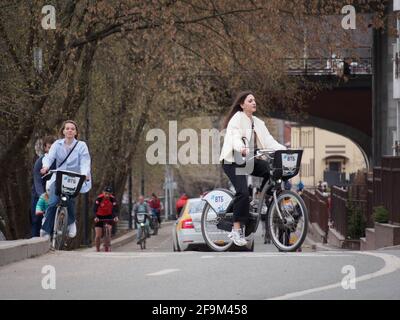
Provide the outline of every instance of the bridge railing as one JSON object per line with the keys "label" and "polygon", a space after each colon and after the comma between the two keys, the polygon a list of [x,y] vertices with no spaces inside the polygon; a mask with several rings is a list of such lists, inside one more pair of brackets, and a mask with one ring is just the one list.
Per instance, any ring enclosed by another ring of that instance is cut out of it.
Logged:
{"label": "bridge railing", "polygon": [[372,74],[372,59],[369,57],[355,59],[354,61],[336,58],[288,58],[282,59],[288,73],[292,75],[363,75],[367,75]]}

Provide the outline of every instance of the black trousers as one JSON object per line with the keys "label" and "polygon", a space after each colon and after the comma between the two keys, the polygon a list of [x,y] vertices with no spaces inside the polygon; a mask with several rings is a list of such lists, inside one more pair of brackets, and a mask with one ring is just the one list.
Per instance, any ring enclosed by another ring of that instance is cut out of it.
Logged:
{"label": "black trousers", "polygon": [[[236,191],[234,199],[233,206],[234,222],[240,222],[241,224],[245,224],[248,222],[250,201],[249,198],[250,195],[247,183],[247,175],[236,175],[236,169],[241,167],[233,162],[232,164],[224,163],[222,164],[224,171],[232,183]],[[258,159],[254,159],[254,167],[253,171],[251,175],[265,178],[263,179],[262,188],[269,177],[269,167],[267,162],[263,160]]]}

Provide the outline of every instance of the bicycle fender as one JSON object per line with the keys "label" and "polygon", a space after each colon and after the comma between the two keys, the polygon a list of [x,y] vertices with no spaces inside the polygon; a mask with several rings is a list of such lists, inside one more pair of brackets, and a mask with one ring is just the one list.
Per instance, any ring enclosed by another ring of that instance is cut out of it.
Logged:
{"label": "bicycle fender", "polygon": [[202,199],[206,201],[216,213],[225,213],[230,204],[233,200],[234,195],[229,190],[223,189],[216,189],[206,194]]}

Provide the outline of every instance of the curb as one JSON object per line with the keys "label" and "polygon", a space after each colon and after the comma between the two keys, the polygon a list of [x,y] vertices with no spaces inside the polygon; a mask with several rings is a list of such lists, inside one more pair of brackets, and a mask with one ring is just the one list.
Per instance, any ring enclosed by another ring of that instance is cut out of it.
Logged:
{"label": "curb", "polygon": [[0,241],[0,266],[1,266],[26,259],[42,255],[47,253],[50,249],[50,243],[48,240],[38,237],[34,237],[36,238],[18,240]]}
{"label": "curb", "polygon": [[[114,249],[122,246],[134,241],[136,238],[136,230],[134,229],[130,231],[123,235],[113,239],[111,239],[111,248]],[[162,227],[164,228],[176,222],[174,221],[165,221],[162,223]],[[95,246],[93,246],[93,247],[80,250],[78,251],[85,252],[91,252],[95,251]]]}
{"label": "curb", "polygon": [[306,243],[312,246],[310,247],[314,250],[321,249],[319,250],[330,251],[337,251],[346,250],[348,249],[343,249],[334,247],[330,247],[325,245],[321,243],[316,242],[313,240],[307,235],[305,242]]}

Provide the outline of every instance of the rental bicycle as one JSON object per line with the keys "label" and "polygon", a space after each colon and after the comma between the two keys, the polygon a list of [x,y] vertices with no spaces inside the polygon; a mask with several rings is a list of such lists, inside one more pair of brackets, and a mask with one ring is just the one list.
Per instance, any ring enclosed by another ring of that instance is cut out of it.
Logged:
{"label": "rental bicycle", "polygon": [[138,232],[140,227],[140,236],[138,239],[137,244],[140,245],[141,249],[146,249],[146,239],[151,236],[150,235],[145,223],[146,219],[151,219],[150,215],[147,213],[137,213],[137,218]]}
{"label": "rental bicycle", "polygon": [[65,170],[50,170],[43,178],[56,173],[55,188],[55,193],[60,199],[56,211],[53,229],[51,236],[51,247],[54,249],[59,250],[63,249],[67,239],[68,223],[68,200],[74,198],[78,195],[85,180],[85,176],[77,173]]}
{"label": "rental bicycle", "polygon": [[141,235],[138,241],[138,245],[139,243],[141,250],[146,249],[146,240],[148,236],[148,232],[144,223],[142,222],[141,222],[139,227],[141,228]]}
{"label": "rental bicycle", "polygon": [[[265,214],[266,233],[279,251],[288,252],[296,251],[303,243],[307,234],[308,224],[308,211],[302,198],[296,192],[284,189],[284,182],[297,175],[299,171],[303,150],[294,149],[273,151],[267,149],[255,150],[255,156],[248,159],[247,161],[257,157],[264,159],[268,162],[270,174],[262,189],[259,201],[250,204],[250,211],[249,220],[244,228],[245,240],[254,242],[255,233],[259,224],[261,214]],[[230,249],[234,242],[228,236],[233,226],[233,202],[234,194],[230,191],[222,188],[211,191],[202,199],[206,201],[202,214],[201,227],[204,240],[210,249],[221,252]]]}

